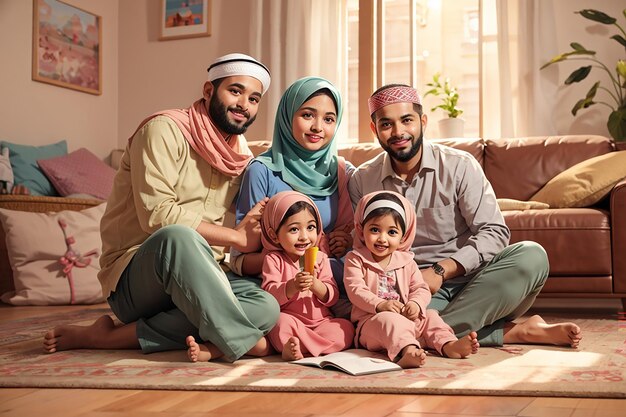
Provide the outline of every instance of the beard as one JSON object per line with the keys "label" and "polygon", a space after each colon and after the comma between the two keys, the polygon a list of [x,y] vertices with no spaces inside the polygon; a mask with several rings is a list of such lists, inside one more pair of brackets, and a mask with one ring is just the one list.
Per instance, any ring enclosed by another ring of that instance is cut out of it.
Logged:
{"label": "beard", "polygon": [[236,123],[230,120],[228,116],[228,108],[215,94],[210,98],[208,112],[210,117],[214,124],[223,132],[229,135],[239,135],[245,133],[247,129],[256,119],[256,114],[254,117],[250,117],[249,112],[244,112],[248,120],[241,123]]}
{"label": "beard", "polygon": [[[416,139],[410,135],[406,135],[406,134],[401,137],[391,137],[387,142],[387,144],[383,144],[379,138],[379,142],[382,148],[395,160],[402,162],[406,162],[412,159],[419,151],[422,145],[424,133],[422,127],[421,120],[420,123],[420,136]],[[398,140],[405,140],[410,138],[411,142],[411,146],[408,150],[396,151],[392,149],[389,143]]]}

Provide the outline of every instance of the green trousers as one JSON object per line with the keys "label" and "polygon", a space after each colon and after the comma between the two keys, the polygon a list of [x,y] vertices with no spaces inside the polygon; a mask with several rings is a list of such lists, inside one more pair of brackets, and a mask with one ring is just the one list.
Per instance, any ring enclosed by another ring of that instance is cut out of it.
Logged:
{"label": "green trousers", "polygon": [[532,305],[544,285],[549,273],[548,259],[544,249],[536,242],[524,241],[506,247],[498,254],[480,271],[468,281],[456,280],[446,281],[432,299],[428,307],[439,311],[442,318],[454,331],[458,337],[462,337],[473,331],[477,331],[481,346],[501,346],[503,342],[503,331],[505,324],[523,315]]}
{"label": "green trousers", "polygon": [[209,245],[197,232],[187,226],[171,225],[158,230],[143,243],[124,272],[114,292],[110,295],[108,302],[116,316],[124,323],[137,322],[137,336],[143,352],[148,353],[166,350],[186,349],[185,336],[192,335],[200,342],[211,342],[223,353],[226,360],[234,361],[250,350],[260,338],[269,332],[279,317],[279,307],[273,296],[261,289],[259,279],[240,277],[232,273],[226,274],[215,260]]}

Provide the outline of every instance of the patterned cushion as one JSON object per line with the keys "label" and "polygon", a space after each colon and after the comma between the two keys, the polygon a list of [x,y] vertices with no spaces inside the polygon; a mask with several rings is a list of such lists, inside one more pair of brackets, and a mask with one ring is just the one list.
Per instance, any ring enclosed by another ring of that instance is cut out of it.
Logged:
{"label": "patterned cushion", "polygon": [[97,277],[101,247],[99,225],[106,205],[102,204],[82,211],[66,211],[47,213],[37,213],[0,209],[0,220],[6,235],[7,250],[10,264],[13,271],[14,286],[15,290],[2,295],[1,300],[6,303],[17,305],[52,305],[97,303],[103,300],[101,287]]}
{"label": "patterned cushion", "polygon": [[115,174],[115,170],[107,165],[92,153],[85,148],[81,148],[64,156],[37,161],[39,166],[54,186],[61,196],[66,196],[76,194],[87,194],[102,199],[107,199],[111,191]]}

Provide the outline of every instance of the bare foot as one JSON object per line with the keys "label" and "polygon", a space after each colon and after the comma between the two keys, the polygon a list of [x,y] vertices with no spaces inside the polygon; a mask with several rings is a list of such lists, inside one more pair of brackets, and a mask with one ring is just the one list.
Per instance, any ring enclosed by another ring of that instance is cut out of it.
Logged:
{"label": "bare foot", "polygon": [[188,359],[192,362],[197,362],[199,361],[204,362],[211,361],[212,357],[211,353],[207,346],[203,344],[199,344],[196,342],[194,337],[190,335],[191,336],[187,336],[185,340],[188,347],[187,352]]}
{"label": "bare foot", "polygon": [[420,367],[424,365],[426,359],[426,355],[424,350],[414,345],[408,345],[403,349],[401,353],[402,357],[397,363],[404,369]]}
{"label": "bare foot", "polygon": [[285,361],[290,361],[302,359],[303,355],[300,348],[300,342],[298,338],[291,336],[288,340],[283,346],[282,357]]}
{"label": "bare foot", "polygon": [[467,335],[458,340],[446,343],[443,347],[443,352],[446,357],[456,359],[460,359],[465,358],[471,354],[476,354],[480,345],[477,339],[477,332],[471,332]]}
{"label": "bare foot", "polygon": [[534,315],[527,320],[521,323],[510,323],[513,325],[507,330],[505,328],[504,343],[554,344],[553,345],[569,346],[573,348],[577,348],[582,337],[581,329],[575,323],[569,322],[551,324],[547,324],[539,315]]}
{"label": "bare foot", "polygon": [[43,348],[46,353],[52,353],[65,350],[87,348],[102,348],[98,341],[100,337],[105,337],[113,331],[116,327],[111,317],[107,315],[98,318],[93,324],[88,326],[66,325],[58,326],[47,332],[44,336]]}
{"label": "bare foot", "polygon": [[267,356],[275,352],[274,350],[269,342],[266,337],[262,337],[256,344],[255,346],[250,349],[247,353],[247,355],[255,356],[260,357]]}

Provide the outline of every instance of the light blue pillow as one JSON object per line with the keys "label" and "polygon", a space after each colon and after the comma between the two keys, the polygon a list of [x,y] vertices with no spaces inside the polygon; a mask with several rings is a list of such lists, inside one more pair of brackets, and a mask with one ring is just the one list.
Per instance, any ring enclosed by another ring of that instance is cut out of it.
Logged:
{"label": "light blue pillow", "polygon": [[0,141],[0,148],[9,148],[9,156],[14,176],[14,185],[22,184],[30,190],[31,195],[55,196],[59,195],[51,183],[38,166],[37,160],[46,159],[67,155],[67,144],[65,139],[57,143],[41,146],[33,146],[16,144],[5,141]]}

